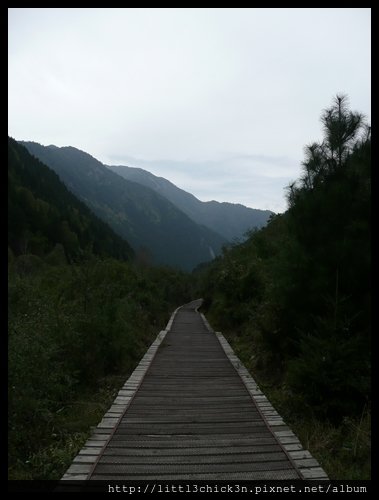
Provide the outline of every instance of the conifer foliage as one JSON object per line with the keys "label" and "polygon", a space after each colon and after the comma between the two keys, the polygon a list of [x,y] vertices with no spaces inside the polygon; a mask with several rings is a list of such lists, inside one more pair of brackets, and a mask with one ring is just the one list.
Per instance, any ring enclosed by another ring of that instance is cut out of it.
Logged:
{"label": "conifer foliage", "polygon": [[329,108],[322,112],[321,118],[324,134],[323,142],[306,145],[302,176],[289,186],[287,191],[288,209],[284,214],[272,217],[267,227],[252,234],[246,243],[229,250],[209,268],[203,291],[207,294],[213,316],[220,321],[220,328],[224,321],[245,340],[249,339],[255,365],[265,370],[289,387],[293,394],[319,416],[337,422],[347,415],[359,414],[369,402],[370,384],[370,193],[371,130],[361,114],[350,111],[346,95],[337,95]]}

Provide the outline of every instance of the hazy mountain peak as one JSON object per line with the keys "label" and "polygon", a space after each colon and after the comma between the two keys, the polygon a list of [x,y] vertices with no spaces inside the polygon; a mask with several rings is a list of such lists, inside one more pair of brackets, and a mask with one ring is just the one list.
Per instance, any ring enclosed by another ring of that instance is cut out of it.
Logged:
{"label": "hazy mountain peak", "polygon": [[165,197],[197,223],[204,225],[219,233],[225,238],[230,241],[243,238],[246,232],[254,228],[259,228],[265,225],[272,212],[268,210],[260,210],[247,207],[239,203],[221,202],[214,200],[203,202],[198,199],[193,195],[179,188],[166,179],[157,176],[141,168],[119,165],[117,166],[108,166],[109,169],[128,180],[139,183],[155,191]]}

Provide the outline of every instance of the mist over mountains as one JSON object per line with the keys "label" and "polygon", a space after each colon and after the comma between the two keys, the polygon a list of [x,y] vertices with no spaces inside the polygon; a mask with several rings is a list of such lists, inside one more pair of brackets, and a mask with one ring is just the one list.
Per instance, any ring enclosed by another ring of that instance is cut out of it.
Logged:
{"label": "mist over mountains", "polygon": [[197,223],[202,224],[217,232],[229,241],[243,238],[246,232],[254,228],[261,228],[266,224],[268,219],[273,212],[266,210],[261,210],[249,208],[243,205],[224,202],[210,201],[205,202],[201,201],[191,194],[179,188],[165,178],[158,177],[143,169],[139,168],[124,166],[110,166],[109,169],[128,180],[136,182],[150,188],[165,197]]}
{"label": "mist over mountains", "polygon": [[131,245],[137,255],[154,264],[166,265],[190,271],[199,264],[211,260],[220,253],[223,246],[236,239],[240,239],[246,231],[255,227],[263,227],[272,212],[252,209],[237,204],[212,202],[202,202],[191,194],[177,187],[168,180],[155,176],[146,170],[124,166],[106,166],[89,154],[73,147],[43,146],[34,142],[18,141],[34,156],[57,173],[68,189],[90,208],[93,212]]}

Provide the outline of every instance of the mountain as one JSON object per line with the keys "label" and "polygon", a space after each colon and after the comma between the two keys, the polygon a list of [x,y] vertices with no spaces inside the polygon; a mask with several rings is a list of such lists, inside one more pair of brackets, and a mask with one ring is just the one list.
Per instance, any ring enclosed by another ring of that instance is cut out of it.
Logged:
{"label": "mountain", "polygon": [[116,174],[90,155],[73,147],[43,146],[37,143],[20,141],[30,153],[38,158],[56,172],[69,189],[84,202],[95,214],[112,227],[115,232],[128,241],[140,256],[151,256],[154,264],[167,265],[190,271],[200,263],[211,260],[215,255],[219,254],[226,241],[222,236],[204,226],[197,224],[172,203],[151,189],[138,183],[127,180]]}
{"label": "mountain", "polygon": [[128,180],[136,182],[152,189],[170,201],[197,223],[205,225],[220,234],[229,241],[242,238],[248,230],[265,226],[272,212],[268,210],[261,210],[249,208],[240,204],[222,203],[215,201],[202,202],[191,194],[179,188],[169,181],[161,177],[158,177],[143,169],[125,166],[108,166],[109,169]]}
{"label": "mountain", "polygon": [[131,259],[134,255],[132,248],[108,226],[91,212],[88,207],[74,196],[61,181],[56,173],[30,154],[25,147],[19,144],[12,138],[8,138],[8,244],[15,255],[30,253],[43,256],[52,251],[57,244],[62,244],[67,258],[74,258],[82,254],[84,250],[89,250],[96,255],[109,256],[124,260]]}

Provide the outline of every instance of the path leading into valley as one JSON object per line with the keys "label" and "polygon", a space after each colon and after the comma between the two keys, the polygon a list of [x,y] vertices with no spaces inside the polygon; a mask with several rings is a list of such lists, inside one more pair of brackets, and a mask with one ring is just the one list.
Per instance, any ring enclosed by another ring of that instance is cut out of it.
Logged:
{"label": "path leading into valley", "polygon": [[62,479],[119,480],[283,480],[309,479],[328,480],[327,476],[319,464],[303,446],[272,406],[221,334],[213,331],[204,316],[197,311],[201,304],[201,299],[178,308],[173,314],[165,330],[160,333],[120,392],[112,405]]}

